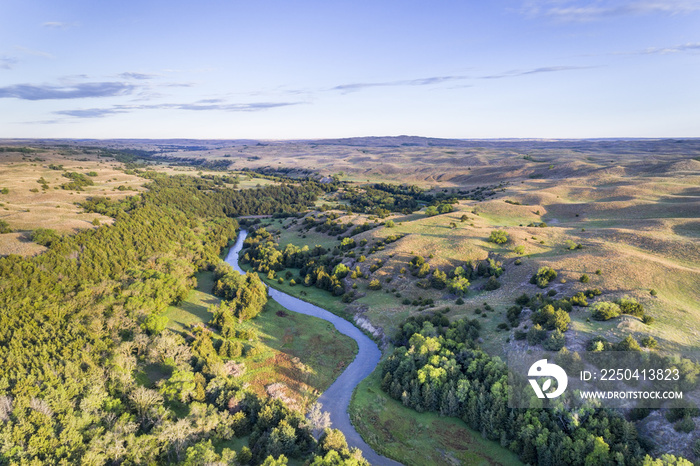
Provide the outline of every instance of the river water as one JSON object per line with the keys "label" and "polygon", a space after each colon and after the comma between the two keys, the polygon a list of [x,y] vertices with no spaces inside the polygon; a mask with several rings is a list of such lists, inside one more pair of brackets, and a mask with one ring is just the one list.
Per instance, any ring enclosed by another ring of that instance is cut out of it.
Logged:
{"label": "river water", "polygon": [[[355,340],[358,346],[358,352],[354,360],[326,391],[322,394],[318,400],[323,406],[323,411],[329,411],[333,428],[341,430],[345,436],[349,446],[359,448],[362,452],[364,457],[373,465],[399,466],[402,464],[378,454],[363,440],[350,421],[348,408],[354,388],[375,369],[381,358],[381,352],[376,344],[359,329],[349,322],[324,309],[270,287],[267,287],[270,297],[289,310],[295,312],[320,318],[329,322],[341,333]],[[241,230],[235,244],[230,250],[225,260],[230,265],[238,272],[244,274],[238,263],[239,253],[243,247],[243,243],[247,235],[247,231]]]}

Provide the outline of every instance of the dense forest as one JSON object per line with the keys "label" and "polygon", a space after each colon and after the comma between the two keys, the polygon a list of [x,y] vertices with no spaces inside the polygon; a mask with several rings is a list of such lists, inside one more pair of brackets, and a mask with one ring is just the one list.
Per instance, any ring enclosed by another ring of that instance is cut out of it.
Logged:
{"label": "dense forest", "polygon": [[[120,201],[94,197],[83,204],[85,210],[112,216],[115,223],[64,237],[47,228],[34,231],[32,239],[49,249],[36,257],[8,256],[0,259],[0,464],[161,464],[179,462],[186,464],[286,464],[286,457],[304,459],[315,465],[366,464],[357,451],[348,449],[340,432],[327,429],[317,441],[312,434],[313,428],[301,413],[292,411],[279,401],[261,399],[245,390],[232,374],[232,365],[228,363],[234,343],[215,342],[208,328],[197,328],[183,335],[164,329],[162,310],[184,298],[195,283],[195,271],[216,270],[216,288],[225,300],[217,320],[229,327],[260,312],[267,298],[256,274],[242,277],[221,263],[220,251],[237,233],[235,216],[303,212],[320,191],[314,182],[238,191],[205,179],[186,176],[167,176],[145,171],[140,173],[151,180],[147,191]],[[246,436],[249,446],[236,450],[226,447],[232,438]],[[153,372],[164,375],[158,384],[148,378]]]}
{"label": "dense forest", "polygon": [[[499,358],[490,356],[478,347],[477,341],[481,325],[478,320],[461,319],[452,322],[438,312],[407,319],[395,339],[396,351],[383,363],[381,388],[391,397],[420,412],[435,411],[445,416],[458,417],[485,437],[496,441],[517,454],[524,463],[543,465],[691,465],[688,461],[667,454],[656,460],[647,454],[650,447],[638,435],[634,423],[627,420],[617,411],[585,404],[576,406],[564,397],[554,400],[545,400],[550,406],[539,408],[519,409],[509,408],[508,400],[511,390],[507,367]],[[565,367],[576,363],[578,355],[563,349],[557,355],[556,363]],[[688,408],[679,408],[672,411],[681,418],[700,414]],[[679,366],[683,375],[696,374],[697,367],[689,362],[684,366]],[[636,410],[642,418],[648,410]]]}

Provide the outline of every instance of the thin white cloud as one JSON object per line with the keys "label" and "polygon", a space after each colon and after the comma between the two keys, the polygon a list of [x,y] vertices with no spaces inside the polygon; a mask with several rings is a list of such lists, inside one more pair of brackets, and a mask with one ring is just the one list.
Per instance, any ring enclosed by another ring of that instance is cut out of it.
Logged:
{"label": "thin white cloud", "polygon": [[14,49],[24,54],[28,55],[41,57],[49,59],[53,59],[55,58],[52,54],[45,52],[28,48],[27,47],[19,46],[15,46]]}
{"label": "thin white cloud", "polygon": [[47,22],[44,22],[42,25],[43,27],[53,29],[67,29],[71,27],[73,27],[77,25],[76,23],[70,23],[55,21],[51,21]]}
{"label": "thin white cloud", "polygon": [[40,100],[73,99],[118,96],[132,93],[136,87],[130,84],[119,82],[95,82],[91,83],[83,83],[65,86],[18,84],[4,87],[0,87],[0,98],[15,98],[23,100]]}
{"label": "thin white cloud", "polygon": [[118,75],[123,79],[146,80],[148,80],[156,77],[156,75],[136,72],[125,72]]}
{"label": "thin white cloud", "polygon": [[662,14],[669,15],[687,14],[700,11],[700,0],[635,0],[631,1],[621,0],[599,0],[594,2],[577,0],[535,0],[526,2],[520,11],[529,17],[544,17],[563,22],[583,22],[600,20],[613,17],[636,15]]}
{"label": "thin white cloud", "polygon": [[329,89],[333,91],[351,92],[374,87],[412,86],[422,86],[438,84],[454,81],[461,81],[469,79],[471,78],[468,76],[437,76],[433,77],[415,79],[378,82],[366,82],[342,84]]}
{"label": "thin white cloud", "polygon": [[669,47],[656,47],[648,48],[644,50],[636,53],[647,54],[669,54],[687,52],[696,53],[700,53],[700,43],[688,43]]}
{"label": "thin white cloud", "polygon": [[219,99],[207,99],[192,103],[170,103],[146,105],[117,105],[105,108],[72,109],[53,112],[54,114],[82,119],[95,118],[101,118],[115,114],[128,113],[141,110],[175,110],[208,111],[249,112],[262,111],[277,108],[302,104],[304,102],[265,102],[243,103],[225,103]]}
{"label": "thin white cloud", "polygon": [[454,75],[390,81],[376,82],[368,82],[348,83],[335,86],[327,90],[347,93],[375,87],[414,86],[420,86],[439,85],[447,83],[458,83],[450,88],[457,88],[472,87],[472,85],[464,82],[465,81],[479,79],[492,79],[509,78],[536,74],[587,69],[593,67],[585,66],[552,66],[550,67],[543,67],[525,70],[516,70],[508,71],[492,75],[478,76]]}
{"label": "thin white cloud", "polygon": [[13,68],[14,66],[18,61],[17,59],[13,57],[3,56],[4,57],[0,57],[0,69],[3,69],[8,70]]}
{"label": "thin white cloud", "polygon": [[566,71],[580,70],[594,68],[589,66],[555,66],[551,67],[543,67],[526,70],[515,70],[492,75],[480,76],[479,79],[496,79],[516,77],[524,76],[543,73],[548,73]]}
{"label": "thin white cloud", "polygon": [[111,108],[106,108],[102,109],[98,108],[93,108],[89,109],[82,109],[66,110],[58,111],[54,112],[55,114],[69,116],[79,118],[101,118],[110,115],[122,113],[126,113],[126,110],[122,110]]}

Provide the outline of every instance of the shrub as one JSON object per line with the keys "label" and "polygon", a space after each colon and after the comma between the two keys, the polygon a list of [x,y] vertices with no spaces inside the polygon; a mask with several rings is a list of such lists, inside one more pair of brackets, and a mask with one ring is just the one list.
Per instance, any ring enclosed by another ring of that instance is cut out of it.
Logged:
{"label": "shrub", "polygon": [[460,297],[455,301],[455,304],[460,305],[464,304],[465,301]]}
{"label": "shrub", "polygon": [[592,316],[595,320],[604,321],[620,316],[620,309],[618,305],[612,302],[602,301],[603,302],[596,303],[593,307],[593,312]]}
{"label": "shrub", "polygon": [[521,254],[520,255],[524,254],[525,250],[524,246],[520,245],[518,246],[516,246],[513,251],[517,254]]}
{"label": "shrub", "polygon": [[[445,272],[443,272],[436,268],[432,275],[431,280],[431,286],[436,289],[444,289],[447,285],[447,276]],[[465,280],[468,288],[469,282]]]}
{"label": "shrub", "polygon": [[497,325],[497,329],[500,330],[509,330],[509,325],[506,323],[501,323]]}
{"label": "shrub", "polygon": [[606,343],[607,343],[604,339],[600,340],[601,339],[593,339],[591,340],[590,340],[587,346],[587,350],[591,352],[600,352],[605,351],[607,346]]}
{"label": "shrub", "polygon": [[579,279],[581,283],[588,283],[590,281],[590,277],[586,274],[582,274],[584,275],[581,275],[580,279]]}
{"label": "shrub", "polygon": [[378,279],[374,279],[370,281],[369,285],[369,289],[372,290],[380,290],[382,286],[381,285],[380,281]]}
{"label": "shrub", "polygon": [[654,321],[654,319],[652,316],[645,314],[646,315],[642,316],[642,322],[647,325],[651,325]]}
{"label": "shrub", "polygon": [[416,274],[417,277],[422,278],[426,277],[429,273],[430,271],[430,267],[428,263],[423,263],[418,270]]}
{"label": "shrub", "polygon": [[38,228],[32,232],[31,236],[31,240],[43,246],[50,247],[59,237],[55,231],[51,229]]}
{"label": "shrub", "polygon": [[525,293],[523,293],[523,294],[516,298],[515,302],[519,305],[524,306],[528,306],[530,302],[530,296]]}
{"label": "shrub", "polygon": [[505,230],[495,230],[493,231],[492,231],[489,237],[489,241],[498,244],[505,244],[508,240],[508,236]]}
{"label": "shrub", "polygon": [[549,283],[557,277],[557,272],[553,268],[546,266],[542,266],[531,278],[530,283],[535,284],[539,287],[544,288],[549,285]]}
{"label": "shrub", "polygon": [[677,421],[685,417],[696,417],[700,415],[700,409],[691,402],[683,400],[678,400],[673,402],[671,407],[665,414],[667,421],[672,423]]}
{"label": "shrub", "polygon": [[643,338],[642,338],[640,342],[642,346],[646,348],[653,349],[657,347],[659,343],[655,340],[653,336],[647,336]]}
{"label": "shrub", "polygon": [[692,432],[695,428],[695,424],[691,417],[687,416],[681,420],[674,424],[674,430],[679,432],[688,433]]}
{"label": "shrub", "polygon": [[517,326],[520,320],[520,315],[522,311],[522,308],[518,306],[511,306],[507,311],[506,317],[511,325],[512,326]]}
{"label": "shrub", "polygon": [[638,342],[629,334],[627,337],[614,346],[615,351],[641,351],[641,348]]}
{"label": "shrub", "polygon": [[492,291],[497,289],[501,287],[501,283],[497,280],[495,276],[491,276],[487,282],[484,287],[484,290],[488,291]]}
{"label": "shrub", "polygon": [[456,277],[448,281],[448,288],[450,292],[456,294],[459,298],[457,304],[463,304],[464,302],[460,297],[467,293],[470,283],[467,279],[456,275]]}
{"label": "shrub", "polygon": [[557,329],[553,332],[544,340],[542,344],[543,348],[549,351],[559,351],[564,347],[565,343],[565,337],[564,333]]}
{"label": "shrub", "polygon": [[529,345],[533,346],[538,344],[545,340],[547,336],[547,331],[543,329],[540,325],[536,324],[529,330],[526,337]]}
{"label": "shrub", "polygon": [[6,233],[10,233],[13,231],[12,230],[7,222],[3,220],[0,220],[0,234]]}
{"label": "shrub", "polygon": [[434,216],[438,214],[439,213],[437,207],[433,206],[428,206],[425,211],[425,215],[428,216]]}
{"label": "shrub", "polygon": [[395,222],[391,220],[387,220],[385,223],[385,225],[387,228],[391,228],[395,227]]}
{"label": "shrub", "polygon": [[219,349],[219,356],[224,358],[231,359],[236,358],[241,356],[243,352],[243,344],[238,341],[233,341],[225,339]]}
{"label": "shrub", "polygon": [[650,289],[650,295],[653,296],[657,296],[658,293],[657,290],[653,289]]}
{"label": "shrub", "polygon": [[527,336],[527,333],[523,331],[517,330],[514,333],[514,339],[520,341],[525,340]]}
{"label": "shrub", "polygon": [[579,306],[584,307],[588,306],[588,303],[585,295],[581,292],[574,294],[570,299],[571,304],[575,306]]}
{"label": "shrub", "polygon": [[155,313],[151,313],[146,319],[142,325],[142,328],[147,331],[151,335],[157,335],[161,333],[165,328],[168,322],[168,318],[165,316],[159,315]]}
{"label": "shrub", "polygon": [[627,297],[623,297],[619,301],[620,312],[624,314],[632,315],[636,317],[642,317],[644,314],[644,310],[643,306],[634,299]]}

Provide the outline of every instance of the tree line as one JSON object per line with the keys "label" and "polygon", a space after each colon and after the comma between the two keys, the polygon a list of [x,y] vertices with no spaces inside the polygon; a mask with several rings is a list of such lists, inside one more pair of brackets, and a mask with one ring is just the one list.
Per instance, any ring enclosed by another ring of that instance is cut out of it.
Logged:
{"label": "tree line", "polygon": [[[217,270],[217,287],[234,319],[253,318],[267,299],[256,276],[237,276],[221,265],[220,251],[235,236],[238,226],[234,216],[301,211],[319,192],[313,185],[287,186],[280,185],[240,192],[201,178],[177,176],[172,177],[144,172],[150,180],[147,191],[120,201],[94,197],[83,204],[84,209],[112,216],[115,223],[65,236],[45,228],[33,232],[33,239],[49,248],[36,257],[7,256],[0,259],[0,464],[72,464],[171,463],[200,464],[204,460],[254,464],[300,457],[319,464],[366,464],[357,453],[332,442],[315,442],[304,416],[273,400],[261,400],[244,389],[234,375],[235,349],[225,348],[207,329],[196,329],[181,335],[164,328],[161,311],[185,298],[196,282],[193,274],[199,270]],[[236,436],[249,436],[249,446],[235,452],[221,446]]]}
{"label": "tree line", "polygon": [[[496,441],[517,454],[522,461],[529,464],[548,465],[613,465],[692,464],[686,460],[668,455],[654,461],[648,454],[649,447],[641,440],[633,423],[627,420],[617,411],[585,405],[574,406],[568,403],[566,398],[545,401],[551,405],[547,408],[516,409],[507,407],[510,387],[506,365],[497,357],[490,356],[476,345],[480,327],[477,320],[462,319],[450,322],[439,313],[410,318],[402,325],[395,339],[396,349],[382,366],[382,389],[393,398],[418,411],[434,411],[446,416],[458,417],[486,438]],[[565,364],[572,356],[565,350],[561,350],[559,364]]]}

